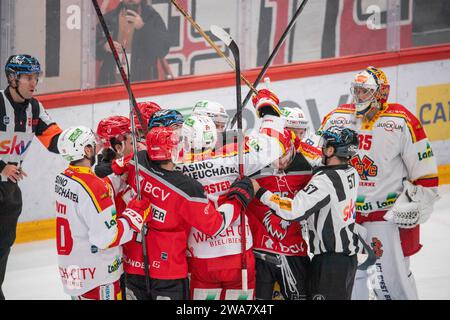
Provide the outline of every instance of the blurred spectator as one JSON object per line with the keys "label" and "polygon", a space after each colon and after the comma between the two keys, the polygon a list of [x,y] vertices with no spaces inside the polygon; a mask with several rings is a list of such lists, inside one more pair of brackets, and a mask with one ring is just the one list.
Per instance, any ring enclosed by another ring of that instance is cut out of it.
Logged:
{"label": "blurred spectator", "polygon": [[[117,7],[105,15],[105,20],[125,71],[127,70],[126,65],[121,46],[125,48],[129,59],[131,76],[132,81],[154,80],[158,78],[157,62],[159,58],[164,58],[169,49],[169,35],[165,24],[162,18],[152,6],[148,4],[146,0],[123,0]],[[96,33],[96,51],[97,59],[103,62],[100,68],[98,84],[102,85],[113,84],[121,81],[120,75],[106,38],[100,25],[98,23]]]}

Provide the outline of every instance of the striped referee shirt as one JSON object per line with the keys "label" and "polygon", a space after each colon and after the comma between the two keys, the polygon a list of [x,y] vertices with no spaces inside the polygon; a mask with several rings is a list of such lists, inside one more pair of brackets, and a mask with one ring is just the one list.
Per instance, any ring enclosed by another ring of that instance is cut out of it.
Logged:
{"label": "striped referee shirt", "polygon": [[307,220],[309,239],[310,252],[316,255],[326,253],[342,253],[346,255],[354,255],[360,251],[357,231],[355,227],[355,206],[359,181],[359,176],[354,168],[346,164],[327,166],[317,168],[309,184],[295,195],[294,199],[284,198],[262,188],[256,193],[261,202],[273,209],[277,215],[286,220]]}

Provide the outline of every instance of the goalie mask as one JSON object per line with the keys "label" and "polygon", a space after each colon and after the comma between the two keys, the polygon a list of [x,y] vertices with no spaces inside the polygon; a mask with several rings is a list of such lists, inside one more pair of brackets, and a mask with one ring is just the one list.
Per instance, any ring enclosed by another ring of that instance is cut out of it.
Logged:
{"label": "goalie mask", "polygon": [[387,102],[390,86],[388,83],[387,78],[384,72],[380,70],[370,66],[363,71],[358,73],[351,84],[351,88],[350,90],[356,109],[357,114],[365,114],[369,110],[373,103],[377,103],[381,105]]}
{"label": "goalie mask", "polygon": [[194,151],[200,151],[211,150],[215,147],[217,140],[217,134],[216,127],[212,119],[206,116],[195,116],[191,115],[184,122],[182,128],[183,150],[187,153]]}
{"label": "goalie mask", "polygon": [[202,116],[206,116],[212,119],[215,125],[218,132],[221,133],[223,132],[229,117],[225,110],[225,108],[220,104],[216,102],[206,100],[202,100],[197,102],[192,110],[192,115],[195,116],[199,115]]}

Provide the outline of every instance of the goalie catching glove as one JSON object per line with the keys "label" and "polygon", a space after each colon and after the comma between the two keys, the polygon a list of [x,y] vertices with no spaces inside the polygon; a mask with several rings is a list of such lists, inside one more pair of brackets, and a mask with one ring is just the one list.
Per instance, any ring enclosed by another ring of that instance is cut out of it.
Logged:
{"label": "goalie catching glove", "polygon": [[140,200],[134,197],[129,203],[127,207],[123,213],[122,212],[121,218],[124,218],[128,223],[130,227],[135,231],[139,233],[140,232],[147,217],[148,213],[150,209],[150,202],[148,198],[144,198]]}
{"label": "goalie catching glove", "polygon": [[261,118],[267,115],[281,116],[281,111],[279,107],[279,98],[271,91],[267,89],[263,89],[258,91],[258,93],[252,97],[252,102],[256,110],[256,113],[259,118]]}
{"label": "goalie catching glove", "polygon": [[408,229],[414,227],[427,221],[432,213],[434,203],[439,199],[439,196],[435,190],[431,188],[426,188],[419,185],[415,185],[405,179],[403,183],[404,188],[403,191],[397,199],[393,207],[385,214],[384,219],[391,222],[396,223],[399,227]]}
{"label": "goalie catching glove", "polygon": [[253,185],[251,181],[248,177],[244,176],[244,177],[236,179],[232,184],[226,196],[227,199],[235,199],[239,201],[244,209],[247,207],[254,197],[254,190]]}

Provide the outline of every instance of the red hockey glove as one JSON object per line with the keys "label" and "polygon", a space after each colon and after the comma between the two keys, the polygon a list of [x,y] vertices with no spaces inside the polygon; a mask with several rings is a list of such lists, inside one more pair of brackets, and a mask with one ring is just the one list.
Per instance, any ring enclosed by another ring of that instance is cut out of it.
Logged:
{"label": "red hockey glove", "polygon": [[140,232],[143,226],[143,224],[147,217],[148,213],[150,209],[150,200],[144,197],[143,199],[139,200],[136,198],[132,199],[127,206],[121,217],[125,219],[133,230],[137,232]]}
{"label": "red hockey glove", "polygon": [[121,175],[128,172],[129,164],[129,163],[133,156],[133,154],[128,155],[128,156],[113,160],[111,166],[113,172],[117,175]]}
{"label": "red hockey glove", "polygon": [[239,201],[244,209],[247,207],[254,197],[254,190],[252,182],[248,177],[244,176],[243,178],[237,178],[232,184],[226,196],[227,199],[235,199]]}
{"label": "red hockey glove", "polygon": [[267,89],[258,90],[258,94],[253,96],[252,99],[253,104],[256,110],[257,116],[260,118],[264,117],[264,115],[268,115],[281,116],[281,111],[279,107],[279,99],[274,93]]}

